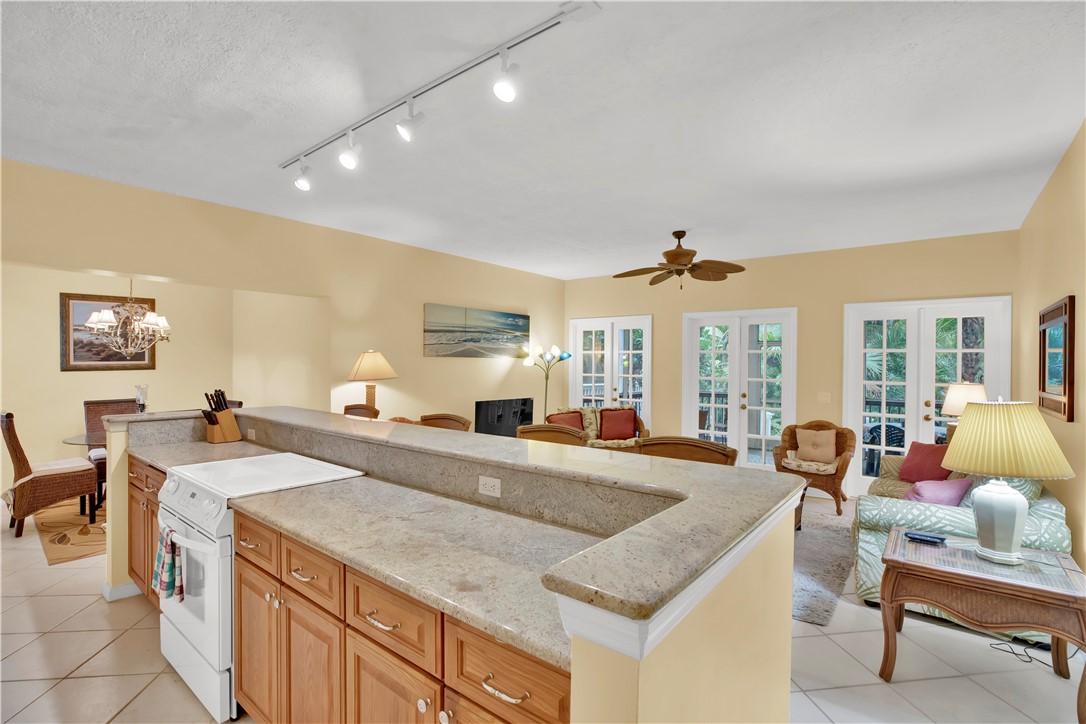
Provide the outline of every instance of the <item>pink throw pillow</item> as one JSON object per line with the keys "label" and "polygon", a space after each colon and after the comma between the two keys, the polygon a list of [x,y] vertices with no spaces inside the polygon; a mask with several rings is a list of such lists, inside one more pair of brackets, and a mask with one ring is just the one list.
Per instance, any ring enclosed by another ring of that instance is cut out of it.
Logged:
{"label": "pink throw pillow", "polygon": [[903,481],[915,483],[921,481],[946,480],[952,472],[944,468],[941,465],[949,446],[917,442],[913,442],[910,447],[900,468],[899,477]]}
{"label": "pink throw pillow", "polygon": [[600,431],[599,436],[601,440],[622,440],[635,438],[637,433],[636,412],[631,408],[620,409],[604,408],[600,410]]}
{"label": "pink throw pillow", "polygon": [[973,479],[969,477],[962,478],[939,480],[929,480],[916,482],[906,494],[903,499],[918,502],[930,503],[954,507],[958,507],[973,483]]}
{"label": "pink throw pillow", "polygon": [[564,425],[582,431],[584,431],[582,414],[578,411],[572,412],[550,414],[546,418],[546,423],[551,424]]}

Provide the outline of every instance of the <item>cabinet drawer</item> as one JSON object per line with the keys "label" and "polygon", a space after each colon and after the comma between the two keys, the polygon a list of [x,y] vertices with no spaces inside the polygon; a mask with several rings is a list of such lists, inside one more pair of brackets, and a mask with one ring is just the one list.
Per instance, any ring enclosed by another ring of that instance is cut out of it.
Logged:
{"label": "cabinet drawer", "polygon": [[344,565],[328,556],[284,535],[281,539],[280,552],[281,570],[280,577],[284,582],[333,614],[342,619],[344,608]]}
{"label": "cabinet drawer", "polygon": [[156,495],[161,488],[165,481],[165,473],[130,455],[128,459],[129,475],[129,482],[140,486],[146,493]]}
{"label": "cabinet drawer", "polygon": [[449,724],[506,724],[505,721],[470,699],[447,687],[444,690],[444,701],[442,710],[446,715]]}
{"label": "cabinet drawer", "polygon": [[275,577],[279,576],[280,535],[277,531],[259,522],[235,512],[234,525],[235,547],[235,553],[242,556]]}
{"label": "cabinet drawer", "polygon": [[570,677],[568,673],[528,655],[454,619],[446,617],[444,623],[444,637],[445,683],[496,714],[511,721],[570,722]]}
{"label": "cabinet drawer", "polygon": [[440,678],[442,673],[441,642],[441,613],[353,569],[347,569],[346,622],[363,634],[388,648],[416,666]]}

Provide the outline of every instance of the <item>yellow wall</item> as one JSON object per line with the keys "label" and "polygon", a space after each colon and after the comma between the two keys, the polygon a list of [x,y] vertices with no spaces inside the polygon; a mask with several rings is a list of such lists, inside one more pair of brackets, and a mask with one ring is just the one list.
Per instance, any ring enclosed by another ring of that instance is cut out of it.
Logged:
{"label": "yellow wall", "polygon": [[1086,329],[1083,322],[1086,317],[1086,147],[1085,130],[1081,129],[1027,217],[1020,231],[1020,249],[1016,271],[1020,279],[1015,298],[1017,324],[1014,351],[1014,395],[1016,399],[1036,400],[1038,385],[1038,312],[1067,295],[1076,296],[1075,375],[1074,421],[1070,423],[1046,416],[1049,426],[1075,472],[1075,478],[1064,481],[1048,481],[1048,485],[1068,508],[1068,523],[1072,530],[1076,561],[1086,565],[1086,403]]}
{"label": "yellow wall", "polygon": [[[756,259],[741,262],[748,270],[721,282],[686,281],[683,289],[671,282],[650,288],[645,277],[617,281],[608,277],[571,281],[566,284],[566,315],[571,318],[635,314],[653,314],[652,434],[657,435],[681,435],[683,313],[786,307],[798,307],[797,374],[797,420],[823,419],[841,423],[844,305],[852,303],[1011,294],[1016,282],[1017,231],[1004,232]],[[829,403],[817,402],[819,392],[830,393]]]}
{"label": "yellow wall", "polygon": [[[344,403],[364,400],[364,384],[344,382],[359,353],[370,348],[381,350],[400,377],[379,383],[377,401],[383,416],[451,412],[474,418],[474,400],[543,395],[542,374],[513,359],[443,359],[422,357],[422,304],[436,302],[531,314],[534,341],[564,340],[563,281],[353,234],[167,194],[3,160],[4,365],[3,405],[24,419],[26,405],[50,399],[51,412],[64,407],[64,417],[35,432],[34,438],[57,439],[69,434],[83,399],[130,393],[135,382],[117,373],[57,373],[57,287],[35,291],[32,265],[72,271],[103,270],[137,277],[137,293],[155,297],[172,322],[175,364],[167,352],[159,361],[158,382],[151,380],[152,407],[194,407],[205,388],[228,384],[234,374],[230,334],[220,340],[212,366],[175,350],[201,347],[212,330],[229,330],[235,311],[250,321],[260,298],[231,295],[237,291],[322,299],[328,331],[327,362],[305,397],[321,386],[331,394],[320,407],[341,410]],[[251,389],[268,390],[278,387],[287,369],[240,360],[237,369]],[[176,300],[167,289],[172,285],[227,294],[213,307],[180,292]],[[34,366],[24,360],[23,328],[43,347]],[[141,277],[159,277],[169,282],[152,295]],[[557,368],[552,388],[564,390],[564,370]],[[27,314],[37,320],[22,327],[7,326]],[[126,291],[124,280],[113,279],[108,292]],[[90,282],[66,291],[103,291]],[[277,334],[290,345],[289,326]],[[63,378],[62,387],[52,389],[46,382]],[[312,339],[312,330],[305,330],[301,342]],[[297,320],[302,308],[295,305],[292,319]],[[252,379],[252,374],[269,374],[268,379]]]}
{"label": "yellow wall", "polygon": [[[788,722],[792,596],[792,563],[794,543],[794,520],[783,520],[645,659],[640,662],[575,636],[572,641],[572,722]],[[753,651],[766,651],[766,656],[750,656]]]}
{"label": "yellow wall", "polygon": [[[5,263],[3,267],[3,329],[5,357],[3,364],[3,409],[13,412],[22,445],[31,461],[85,456],[86,448],[61,444],[62,438],[84,432],[83,399],[134,398],[136,384],[148,384],[150,410],[192,409],[203,404],[202,392],[231,384],[232,367],[232,318],[217,312],[231,309],[231,291],[183,284],[137,281],[133,294],[156,299],[156,310],[167,315],[176,333],[169,343],[157,344],[157,365],[154,371],[60,371],[59,292],[127,296],[128,279]],[[3,487],[11,485],[10,467],[4,468]]]}

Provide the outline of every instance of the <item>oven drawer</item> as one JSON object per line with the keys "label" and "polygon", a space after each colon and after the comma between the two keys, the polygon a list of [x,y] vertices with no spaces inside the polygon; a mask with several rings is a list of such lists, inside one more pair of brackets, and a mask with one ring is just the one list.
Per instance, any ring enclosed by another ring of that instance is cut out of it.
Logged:
{"label": "oven drawer", "polygon": [[383,645],[416,666],[437,677],[442,675],[441,640],[441,616],[440,612],[400,593],[379,582],[352,569],[347,569],[346,620],[348,624],[370,638]]}
{"label": "oven drawer", "polygon": [[280,536],[279,532],[257,521],[235,512],[234,523],[235,553],[245,558],[274,577],[279,577]]}
{"label": "oven drawer", "polygon": [[343,564],[322,553],[283,534],[280,547],[281,578],[284,582],[336,616],[342,619],[344,608],[344,568]]}
{"label": "oven drawer", "polygon": [[570,722],[570,674],[524,653],[447,616],[444,622],[445,683],[501,717],[511,721]]}

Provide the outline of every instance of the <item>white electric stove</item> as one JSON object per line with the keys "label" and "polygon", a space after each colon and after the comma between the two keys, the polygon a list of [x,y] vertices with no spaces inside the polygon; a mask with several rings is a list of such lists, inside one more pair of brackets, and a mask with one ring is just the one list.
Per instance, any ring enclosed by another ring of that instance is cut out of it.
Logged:
{"label": "white electric stove", "polygon": [[363,476],[361,472],[291,453],[281,453],[262,456],[173,467],[167,470],[167,479],[159,494],[159,523],[175,530],[174,540],[182,547],[183,602],[175,598],[161,599],[161,652],[219,723],[238,716],[232,678],[233,623],[233,511],[227,506],[230,499]]}

